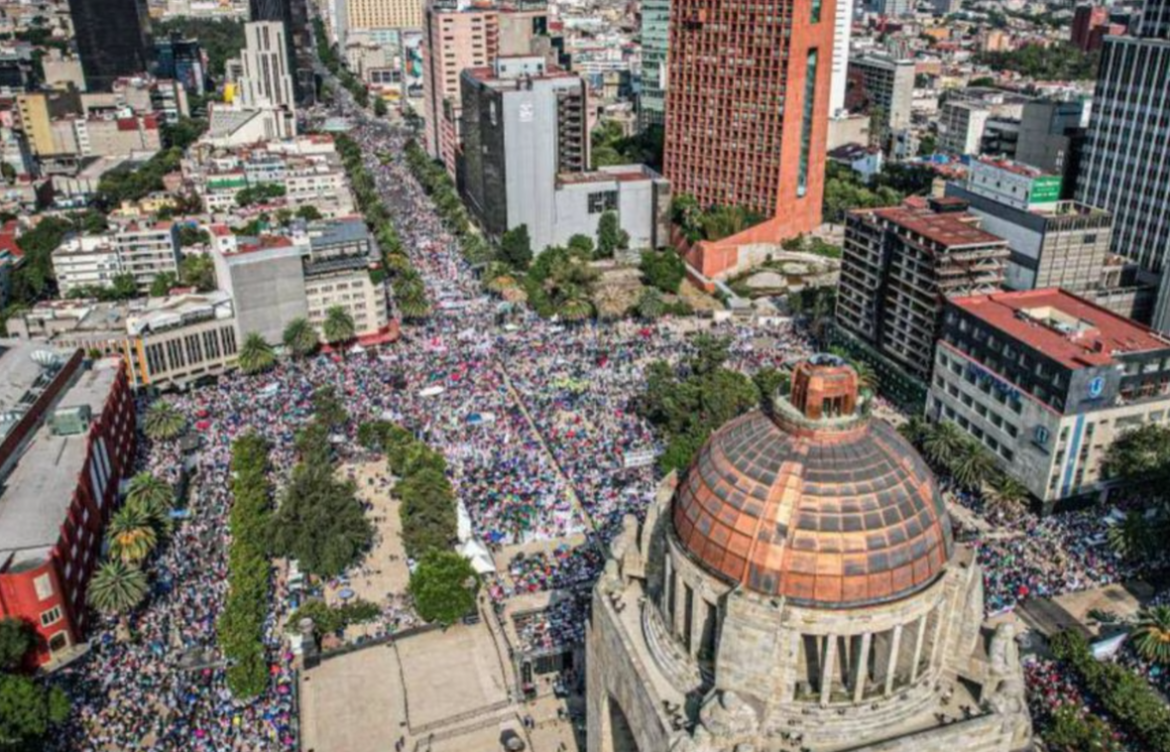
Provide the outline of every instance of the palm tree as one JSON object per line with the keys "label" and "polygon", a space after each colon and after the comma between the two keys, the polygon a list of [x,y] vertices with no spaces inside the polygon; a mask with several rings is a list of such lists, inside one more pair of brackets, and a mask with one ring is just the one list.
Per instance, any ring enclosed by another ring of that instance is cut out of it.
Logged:
{"label": "palm tree", "polygon": [[1156,536],[1154,530],[1149,521],[1141,511],[1132,510],[1119,522],[1109,527],[1106,533],[1106,539],[1111,549],[1125,560],[1139,560],[1148,554],[1153,548],[1156,542]]}
{"label": "palm tree", "polygon": [[930,432],[931,428],[930,424],[921,416],[913,416],[898,428],[899,433],[908,441],[916,447],[921,447],[923,442]]}
{"label": "palm tree", "polygon": [[627,294],[617,285],[604,284],[598,286],[593,295],[593,302],[598,314],[599,318],[610,320],[621,318],[629,308]]}
{"label": "palm tree", "polygon": [[997,473],[985,489],[984,497],[990,506],[1003,511],[1011,515],[1018,513],[1028,498],[1029,493],[1026,487],[1014,478],[1004,473]]}
{"label": "palm tree", "polygon": [[282,340],[286,348],[296,357],[304,357],[310,355],[319,345],[318,334],[305,317],[297,317],[290,321],[284,330]]}
{"label": "palm tree", "polygon": [[407,319],[418,319],[425,318],[430,312],[430,306],[424,292],[416,290],[407,290],[405,294],[395,289],[395,303],[402,316]]}
{"label": "palm tree", "polygon": [[151,519],[144,510],[135,505],[125,505],[113,515],[107,530],[107,537],[110,548],[110,553],[128,564],[135,564],[144,560],[158,543],[158,536]]}
{"label": "palm tree", "polygon": [[951,422],[943,421],[933,427],[923,441],[923,450],[930,461],[940,466],[949,467],[960,451],[965,436],[957,426]]}
{"label": "palm tree", "polygon": [[153,519],[165,518],[170,511],[174,500],[174,492],[170,484],[147,471],[142,471],[131,478],[127,492],[127,504],[142,510]]}
{"label": "palm tree", "polygon": [[593,312],[593,308],[590,302],[585,298],[575,293],[567,299],[561,307],[559,311],[560,316],[567,321],[574,322],[579,322],[590,318]]}
{"label": "palm tree", "polygon": [[144,421],[144,431],[149,438],[157,441],[174,440],[184,432],[186,425],[186,420],[179,410],[169,403],[161,401],[157,401],[147,410]]}
{"label": "palm tree", "polygon": [[1162,665],[1170,664],[1170,606],[1159,605],[1140,610],[1131,635],[1136,651],[1146,660]]}
{"label": "palm tree", "polygon": [[992,455],[979,443],[970,439],[962,442],[957,453],[949,467],[955,480],[962,486],[969,489],[978,489],[996,473],[996,467]]}
{"label": "palm tree", "polygon": [[876,384],[876,375],[874,369],[869,363],[859,360],[855,360],[850,363],[857,375],[858,385],[859,390],[868,391],[872,392]]}
{"label": "palm tree", "polygon": [[333,306],[327,309],[322,328],[326,342],[332,347],[336,347],[353,339],[356,332],[354,318],[341,306]]}
{"label": "palm tree", "polygon": [[123,618],[141,603],[147,593],[147,578],[143,571],[116,558],[105,560],[98,568],[91,579],[87,593],[87,602],[101,613],[108,615],[119,615]]}
{"label": "palm tree", "polygon": [[246,336],[238,354],[238,361],[240,369],[246,374],[251,375],[266,371],[275,365],[276,357],[271,346],[259,333],[253,332]]}

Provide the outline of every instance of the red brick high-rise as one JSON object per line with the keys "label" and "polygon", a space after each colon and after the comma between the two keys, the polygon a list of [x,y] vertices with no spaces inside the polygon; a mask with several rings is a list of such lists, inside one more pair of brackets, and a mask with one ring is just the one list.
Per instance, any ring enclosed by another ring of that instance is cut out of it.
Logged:
{"label": "red brick high-rise", "polygon": [[810,231],[820,224],[829,104],[829,93],[836,0],[784,0],[762,3],[749,0],[677,0],[671,3],[665,158],[665,171],[675,194],[693,194],[701,205],[742,205],[773,219],[751,232],[753,241],[768,242]]}

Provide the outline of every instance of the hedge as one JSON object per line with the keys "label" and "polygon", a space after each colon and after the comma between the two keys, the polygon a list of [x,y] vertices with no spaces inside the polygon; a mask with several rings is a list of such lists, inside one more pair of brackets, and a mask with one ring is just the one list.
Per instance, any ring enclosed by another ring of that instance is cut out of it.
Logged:
{"label": "hedge", "polygon": [[1077,632],[1069,630],[1053,636],[1051,646],[1054,656],[1074,670],[1088,688],[1099,700],[1106,711],[1125,729],[1144,742],[1144,748],[1152,752],[1170,752],[1170,711],[1165,702],[1144,678],[1117,664],[1099,661],[1093,655],[1085,637]]}
{"label": "hedge", "polygon": [[236,696],[254,697],[264,692],[268,685],[268,669],[264,638],[264,624],[269,606],[270,569],[266,543],[273,488],[268,478],[267,442],[254,434],[248,434],[233,442],[231,468],[234,475],[231,485],[234,499],[229,517],[229,526],[232,537],[228,558],[228,574],[229,592],[217,625],[219,644],[230,664],[227,673],[228,686]]}

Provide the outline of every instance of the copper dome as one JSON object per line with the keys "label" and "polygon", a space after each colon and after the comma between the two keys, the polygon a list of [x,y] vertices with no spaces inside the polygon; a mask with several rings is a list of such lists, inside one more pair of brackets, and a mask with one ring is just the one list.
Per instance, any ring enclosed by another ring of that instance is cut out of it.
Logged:
{"label": "copper dome", "polygon": [[723,579],[766,595],[783,596],[803,605],[833,608],[864,606],[902,598],[928,586],[942,573],[954,547],[950,521],[932,474],[914,448],[887,423],[856,416],[809,420],[785,402],[786,413],[771,416],[757,410],[734,420],[712,435],[679,485],[673,509],[674,528],[681,543],[704,567]]}

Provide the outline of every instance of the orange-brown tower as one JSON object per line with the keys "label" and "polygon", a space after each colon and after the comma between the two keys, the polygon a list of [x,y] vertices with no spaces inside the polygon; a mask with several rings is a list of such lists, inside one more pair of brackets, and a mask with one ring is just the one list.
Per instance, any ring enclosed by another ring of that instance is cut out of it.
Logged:
{"label": "orange-brown tower", "polygon": [[820,224],[827,131],[830,77],[836,0],[784,0],[760,3],[749,0],[676,0],[671,3],[665,156],[665,171],[675,194],[692,193],[701,205],[741,205],[774,219],[761,229],[760,241],[775,240],[812,230]]}

